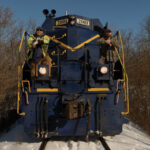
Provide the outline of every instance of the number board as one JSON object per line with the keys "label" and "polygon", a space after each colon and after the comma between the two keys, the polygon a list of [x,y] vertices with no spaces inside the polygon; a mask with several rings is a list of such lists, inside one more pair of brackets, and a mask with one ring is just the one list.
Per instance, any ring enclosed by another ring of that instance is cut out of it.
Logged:
{"label": "number board", "polygon": [[89,20],[77,18],[77,20],[76,20],[78,24],[85,25],[86,26],[90,26],[90,21]]}
{"label": "number board", "polygon": [[56,20],[56,26],[67,24],[69,20],[67,19],[69,18],[65,18],[65,19]]}

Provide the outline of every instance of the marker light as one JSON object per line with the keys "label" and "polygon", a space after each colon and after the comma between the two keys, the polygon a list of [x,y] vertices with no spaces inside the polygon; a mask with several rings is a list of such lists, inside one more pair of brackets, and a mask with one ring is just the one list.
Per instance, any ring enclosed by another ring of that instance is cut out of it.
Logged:
{"label": "marker light", "polygon": [[70,16],[70,19],[73,20],[75,19],[75,16]]}
{"label": "marker light", "polygon": [[70,23],[70,25],[75,25],[75,16],[71,16],[69,17]]}
{"label": "marker light", "polygon": [[69,24],[74,25],[75,23],[75,21],[73,20],[69,22],[71,23]]}

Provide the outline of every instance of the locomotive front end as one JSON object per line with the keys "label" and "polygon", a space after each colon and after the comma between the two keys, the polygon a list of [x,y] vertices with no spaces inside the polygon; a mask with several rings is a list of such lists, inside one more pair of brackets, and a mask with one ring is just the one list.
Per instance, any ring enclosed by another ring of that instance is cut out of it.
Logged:
{"label": "locomotive front end", "polygon": [[[54,136],[85,136],[87,140],[90,135],[112,135],[120,133],[122,130],[122,125],[125,120],[122,114],[124,111],[124,97],[128,94],[124,92],[125,84],[125,78],[121,77],[114,77],[114,72],[115,68],[112,62],[108,61],[104,64],[99,63],[101,47],[96,42],[100,36],[97,31],[94,30],[94,26],[103,27],[98,19],[92,19],[75,15],[69,15],[57,18],[47,15],[46,19],[42,26],[50,39],[48,53],[52,60],[52,64],[47,65],[39,64],[34,78],[29,78],[29,69],[24,64],[23,71],[24,75],[21,81],[22,88],[20,88],[18,92],[22,93],[22,99],[19,99],[18,104],[22,101],[22,112],[24,112],[24,122],[25,130],[29,135],[40,138],[48,138]],[[122,67],[120,71],[125,70]]]}

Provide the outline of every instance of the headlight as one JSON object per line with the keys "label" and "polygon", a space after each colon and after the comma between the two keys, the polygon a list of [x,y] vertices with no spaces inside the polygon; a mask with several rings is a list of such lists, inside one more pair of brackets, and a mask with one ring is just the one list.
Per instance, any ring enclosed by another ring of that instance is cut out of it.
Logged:
{"label": "headlight", "polygon": [[104,66],[100,68],[100,72],[103,74],[107,74],[108,72],[108,68],[105,66]]}
{"label": "headlight", "polygon": [[39,69],[39,73],[42,75],[46,75],[47,71],[46,67],[40,67]]}

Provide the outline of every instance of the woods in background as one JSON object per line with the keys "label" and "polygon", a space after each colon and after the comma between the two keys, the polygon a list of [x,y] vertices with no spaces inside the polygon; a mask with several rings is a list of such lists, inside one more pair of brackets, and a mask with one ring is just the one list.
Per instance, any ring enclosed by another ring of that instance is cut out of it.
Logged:
{"label": "woods in background", "polygon": [[149,17],[144,20],[144,21],[139,32],[135,37],[132,32],[125,32],[123,35],[123,39],[124,43],[125,53],[126,68],[128,75],[129,79],[129,83],[130,103],[130,113],[129,115],[130,119],[136,123],[150,134],[150,17]]}
{"label": "woods in background", "polygon": [[4,127],[8,126],[9,122],[11,123],[16,116],[16,112],[17,92],[17,77],[18,51],[19,45],[22,34],[25,29],[30,31],[31,32],[35,31],[36,23],[31,19],[29,19],[29,20],[26,24],[20,21],[14,19],[14,16],[12,11],[8,8],[4,8],[0,5],[0,129],[1,131]]}

